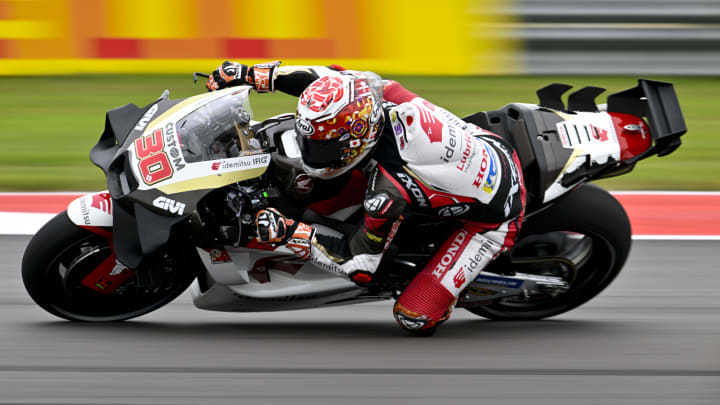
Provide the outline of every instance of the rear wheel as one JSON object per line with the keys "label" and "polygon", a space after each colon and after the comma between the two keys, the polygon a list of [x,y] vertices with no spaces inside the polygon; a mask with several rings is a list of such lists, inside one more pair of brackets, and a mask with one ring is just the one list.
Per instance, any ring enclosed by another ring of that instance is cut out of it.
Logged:
{"label": "rear wheel", "polygon": [[35,302],[50,313],[62,318],[79,321],[117,321],[137,317],[164,306],[183,292],[196,276],[192,270],[195,258],[187,256],[187,250],[179,249],[171,255],[167,251],[161,252],[136,271],[135,275],[110,294],[97,292],[82,285],[81,281],[113,253],[107,239],[78,227],[69,220],[67,213],[62,212],[46,224],[31,240],[23,255],[22,274],[26,289]]}
{"label": "rear wheel", "polygon": [[512,251],[513,260],[531,262],[539,257],[554,258],[550,260],[521,265],[517,271],[565,278],[570,284],[569,290],[562,292],[543,291],[524,297],[507,297],[494,300],[489,304],[466,308],[471,312],[484,317],[497,320],[530,320],[546,318],[566,312],[583,304],[605,289],[621,270],[629,254],[631,243],[631,232],[629,220],[625,211],[616,199],[606,191],[594,185],[587,184],[578,188],[557,204],[531,218],[524,224],[515,246]]}

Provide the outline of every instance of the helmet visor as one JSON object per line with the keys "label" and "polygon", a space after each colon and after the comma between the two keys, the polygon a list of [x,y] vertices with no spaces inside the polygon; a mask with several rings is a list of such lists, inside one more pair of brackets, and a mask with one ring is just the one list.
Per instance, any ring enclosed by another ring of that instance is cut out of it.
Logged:
{"label": "helmet visor", "polygon": [[320,140],[316,140],[297,134],[297,140],[302,156],[303,162],[308,166],[314,168],[337,168],[345,165],[343,159],[347,145],[347,141],[339,141],[338,139]]}

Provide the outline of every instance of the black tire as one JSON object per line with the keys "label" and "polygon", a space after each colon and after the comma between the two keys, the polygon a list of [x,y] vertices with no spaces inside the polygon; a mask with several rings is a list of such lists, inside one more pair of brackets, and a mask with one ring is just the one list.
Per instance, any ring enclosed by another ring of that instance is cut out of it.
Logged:
{"label": "black tire", "polygon": [[[31,240],[24,253],[22,264],[22,276],[25,287],[32,299],[45,310],[56,316],[73,321],[120,321],[140,316],[159,308],[170,302],[186,290],[196,276],[191,267],[197,259],[187,256],[177,257],[161,252],[145,266],[137,270],[136,275],[111,294],[101,294],[81,285],[80,281],[102,261],[112,254],[108,240],[73,224],[65,212],[59,214],[41,228]],[[187,254],[191,249],[175,249],[181,254]],[[141,274],[148,274],[152,275],[139,282]]]}
{"label": "black tire", "polygon": [[[514,298],[498,299],[489,304],[467,308],[470,312],[494,320],[534,320],[551,317],[576,308],[594,297],[609,285],[623,267],[629,254],[631,245],[631,230],[629,220],[624,209],[616,199],[602,188],[589,184],[581,186],[555,205],[531,218],[524,224],[512,253],[514,258],[550,255],[565,256],[576,262],[577,270],[569,290],[556,296],[542,295],[525,299]],[[538,273],[542,274],[544,270],[541,263]],[[553,266],[545,265],[545,270]]]}

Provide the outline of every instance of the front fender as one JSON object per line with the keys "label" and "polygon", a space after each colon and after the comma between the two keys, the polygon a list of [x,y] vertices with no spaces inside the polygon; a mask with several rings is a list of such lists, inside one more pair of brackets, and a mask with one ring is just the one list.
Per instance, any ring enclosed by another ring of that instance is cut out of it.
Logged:
{"label": "front fender", "polygon": [[170,217],[156,214],[138,203],[134,203],[133,212],[129,212],[121,205],[114,205],[112,197],[107,190],[79,197],[70,203],[67,210],[67,214],[71,222],[79,227],[106,238],[112,242],[114,254],[118,260],[130,268],[138,268],[144,256],[155,252],[168,242],[171,227],[185,218],[181,216]]}
{"label": "front fender", "polygon": [[85,195],[74,200],[70,203],[67,209],[68,216],[72,223],[80,227],[93,231],[93,229],[113,227],[113,205],[111,195],[106,191],[101,192]]}

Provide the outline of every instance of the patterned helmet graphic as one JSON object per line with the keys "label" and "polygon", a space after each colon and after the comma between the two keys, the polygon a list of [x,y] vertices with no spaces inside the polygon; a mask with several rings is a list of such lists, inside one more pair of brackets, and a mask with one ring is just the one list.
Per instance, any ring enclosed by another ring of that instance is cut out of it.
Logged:
{"label": "patterned helmet graphic", "polygon": [[302,155],[305,171],[313,177],[332,178],[348,171],[367,156],[377,142],[377,136],[382,127],[383,117],[381,102],[371,89],[366,78],[361,74],[354,73],[337,76],[326,76],[318,79],[305,89],[301,95],[298,104],[295,127]]}

